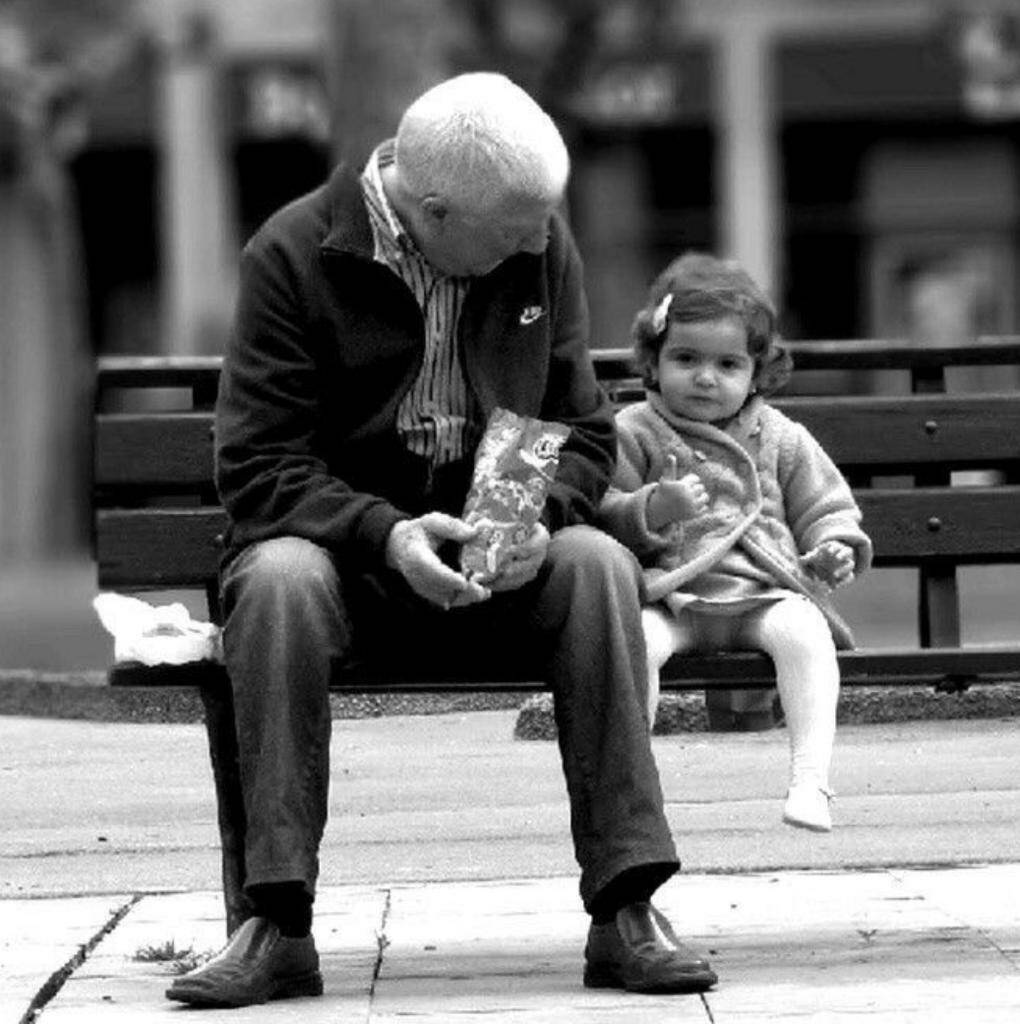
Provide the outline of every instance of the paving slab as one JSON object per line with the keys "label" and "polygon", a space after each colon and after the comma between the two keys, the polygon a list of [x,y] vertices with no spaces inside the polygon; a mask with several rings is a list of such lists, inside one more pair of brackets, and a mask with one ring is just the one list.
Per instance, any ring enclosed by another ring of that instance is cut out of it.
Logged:
{"label": "paving slab", "polygon": [[132,904],[133,897],[129,894],[119,896],[37,900],[0,900],[0,1021],[19,1021],[37,995],[49,985],[57,983],[57,978],[119,914]]}
{"label": "paving slab", "polygon": [[951,871],[930,871],[902,870],[894,873],[930,904],[937,906],[949,916],[984,936],[1014,967],[1020,970],[1020,914],[1017,909],[1020,898],[1016,885],[1016,874],[1011,865],[991,865],[978,869]]}
{"label": "paving slab", "polygon": [[[222,901],[219,893],[206,893],[147,896],[140,900],[64,985],[39,1018],[41,1024],[82,1024],[93,1021],[142,1022],[171,1017],[189,1009],[166,999],[164,993],[178,971],[172,961],[139,960],[140,952],[170,945],[178,951],[191,951],[199,957],[215,952],[223,943]],[[318,901],[316,936],[326,991],[325,998],[291,1000],[240,1010],[209,1010],[202,1012],[202,1020],[229,1020],[235,1022],[301,1021],[310,1024],[334,1024],[338,1021],[367,1019],[387,901],[386,891],[348,886],[342,890],[325,890]]]}
{"label": "paving slab", "polygon": [[[705,998],[716,1024],[732,1021],[806,1021],[853,1020],[915,1022],[951,1021],[984,1024],[1006,1019],[1020,1007],[1020,974],[989,938],[967,920],[926,895],[951,891],[960,880],[983,902],[1001,903],[990,881],[980,882],[986,868],[935,872],[875,872],[847,874],[820,872],[714,878],[702,886],[702,910],[713,910],[713,893],[725,895],[714,903],[716,920],[707,919],[709,953],[723,982]],[[998,869],[997,883],[1019,876],[1016,867]],[[1013,906],[1009,920],[1020,921],[1020,908]],[[917,875],[927,879],[927,887],[913,884]]]}
{"label": "paving slab", "polygon": [[[326,887],[317,904],[316,933],[326,985],[326,996],[229,1011],[203,1011],[207,1021],[397,1024],[433,1024],[482,1020],[489,1024],[566,1024],[698,1022],[709,1024],[851,1024],[1013,1024],[1020,1006],[1020,965],[1018,961],[1020,862],[939,870],[791,871],[677,876],[661,888],[656,900],[688,942],[709,954],[721,980],[715,990],[700,995],[650,996],[582,988],[582,951],[588,920],[579,907],[575,876],[497,881]],[[169,942],[202,950],[220,945],[222,924],[218,892],[147,895],[135,901],[42,1010],[40,1024],[146,1022],[188,1012],[162,996],[173,974],[169,963],[138,962],[137,950]],[[57,919],[66,950],[102,921],[103,901],[40,901],[40,915],[19,915],[22,942],[39,945]]]}

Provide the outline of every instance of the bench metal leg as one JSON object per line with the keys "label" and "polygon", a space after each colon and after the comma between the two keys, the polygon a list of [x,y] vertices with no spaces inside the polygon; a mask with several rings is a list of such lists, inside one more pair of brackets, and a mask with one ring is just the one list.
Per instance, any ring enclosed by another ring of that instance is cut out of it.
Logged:
{"label": "bench metal leg", "polygon": [[762,731],[776,726],[776,688],[716,688],[705,688],[705,702],[709,731]]}
{"label": "bench metal leg", "polygon": [[921,647],[959,647],[961,643],[960,605],[956,569],[952,563],[934,562],[920,567],[919,612],[919,638]]}
{"label": "bench metal leg", "polygon": [[252,904],[244,892],[245,869],[244,856],[246,823],[239,775],[238,752],[232,692],[228,683],[204,686],[200,690],[205,712],[205,719],[216,792],[218,821],[221,840],[223,888],[228,936],[254,913]]}

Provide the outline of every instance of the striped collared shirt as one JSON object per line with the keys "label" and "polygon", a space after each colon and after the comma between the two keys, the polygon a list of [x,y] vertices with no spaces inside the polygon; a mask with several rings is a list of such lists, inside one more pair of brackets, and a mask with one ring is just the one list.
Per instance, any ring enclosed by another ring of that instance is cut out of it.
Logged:
{"label": "striped collared shirt", "polygon": [[439,275],[423,257],[393,211],[382,185],[380,169],[393,160],[393,142],[384,142],[373,152],[360,179],[374,239],[374,259],[391,269],[413,293],[422,312],[425,326],[425,355],[418,377],[400,404],[397,417],[397,429],[411,451],[429,460],[434,468],[463,457],[471,400],[457,351],[456,334],[461,308],[470,283],[469,279]]}

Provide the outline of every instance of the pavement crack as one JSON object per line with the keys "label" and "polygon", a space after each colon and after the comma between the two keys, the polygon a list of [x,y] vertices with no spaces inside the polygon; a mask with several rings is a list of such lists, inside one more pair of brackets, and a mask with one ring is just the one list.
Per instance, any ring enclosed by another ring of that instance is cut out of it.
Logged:
{"label": "pavement crack", "polygon": [[714,1024],[715,1020],[708,998],[708,994],[701,993],[699,997],[704,1007],[708,1021]]}
{"label": "pavement crack", "polygon": [[129,901],[115,910],[104,924],[87,942],[80,945],[75,953],[59,968],[50,975],[32,999],[18,1024],[33,1024],[45,1006],[56,996],[73,973],[81,966],[96,947],[120,922],[135,905],[142,899],[144,894],[135,893]]}
{"label": "pavement crack", "polygon": [[384,903],[381,916],[379,928],[376,932],[376,954],[368,996],[368,1015],[366,1019],[370,1021],[377,983],[381,970],[386,949],[389,943],[386,933],[391,910],[392,896],[392,890],[386,888]]}

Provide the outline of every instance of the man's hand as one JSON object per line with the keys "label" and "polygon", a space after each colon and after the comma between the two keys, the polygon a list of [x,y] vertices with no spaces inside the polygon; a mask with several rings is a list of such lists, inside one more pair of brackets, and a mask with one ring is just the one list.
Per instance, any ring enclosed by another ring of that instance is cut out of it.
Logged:
{"label": "man's hand", "polygon": [[507,591],[517,589],[534,579],[545,560],[550,540],[549,532],[542,523],[536,522],[529,537],[520,544],[510,549],[508,555],[508,560],[501,571],[487,584],[493,592]]}
{"label": "man's hand", "polygon": [[470,581],[461,574],[443,563],[436,552],[443,543],[449,541],[461,544],[475,536],[477,528],[447,514],[432,512],[415,519],[399,521],[392,529],[386,543],[386,564],[401,574],[413,590],[428,601],[445,609],[477,603],[489,598],[490,590],[476,582]]}
{"label": "man's hand", "polygon": [[694,517],[706,511],[709,505],[708,493],[697,474],[689,473],[678,479],[677,459],[673,453],[667,456],[666,466],[660,479],[648,499],[646,511],[646,521],[650,530],[657,532],[676,522]]}
{"label": "man's hand", "polygon": [[808,572],[832,588],[837,588],[848,583],[854,578],[855,558],[853,549],[849,545],[837,540],[832,540],[823,543],[799,558],[801,565]]}

